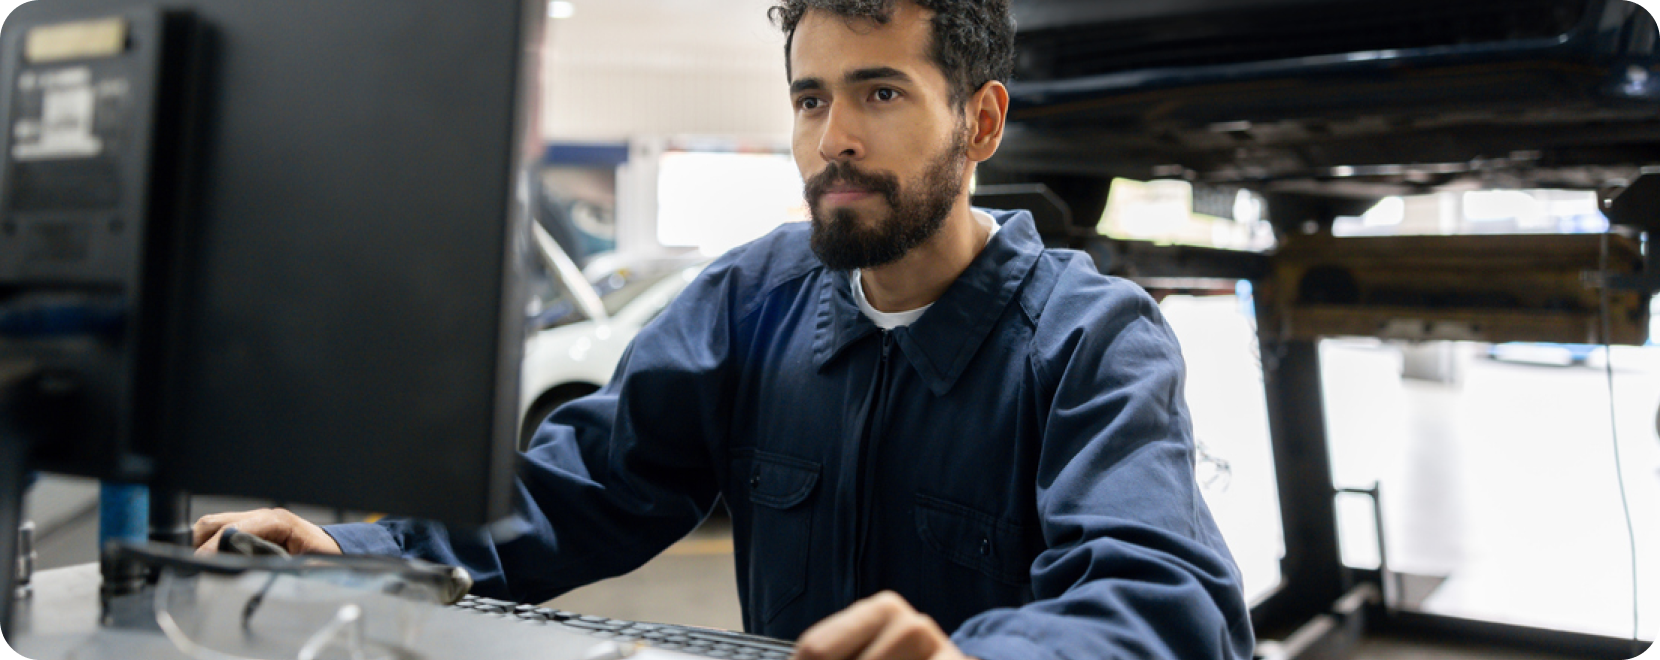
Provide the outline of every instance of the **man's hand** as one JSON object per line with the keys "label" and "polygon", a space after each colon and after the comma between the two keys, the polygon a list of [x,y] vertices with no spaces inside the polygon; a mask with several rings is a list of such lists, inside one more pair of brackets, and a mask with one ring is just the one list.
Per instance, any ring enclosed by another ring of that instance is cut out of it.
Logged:
{"label": "man's hand", "polygon": [[891,591],[885,591],[860,601],[812,626],[796,642],[795,660],[968,660],[933,619],[917,611],[902,597]]}
{"label": "man's hand", "polygon": [[290,555],[307,554],[343,554],[340,546],[320,527],[305,520],[283,508],[214,514],[200,517],[192,527],[192,542],[198,555],[216,554],[223,528],[229,526],[282,546]]}

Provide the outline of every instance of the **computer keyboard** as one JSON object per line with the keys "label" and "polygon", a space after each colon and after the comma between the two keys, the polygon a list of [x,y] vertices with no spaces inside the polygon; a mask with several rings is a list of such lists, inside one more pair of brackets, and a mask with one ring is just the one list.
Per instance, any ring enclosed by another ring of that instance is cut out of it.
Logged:
{"label": "computer keyboard", "polygon": [[607,618],[470,595],[465,595],[454,607],[498,618],[508,618],[531,624],[557,625],[598,638],[621,642],[630,642],[704,657],[740,660],[786,660],[793,651],[793,644],[783,640],[723,630],[681,625],[639,622]]}

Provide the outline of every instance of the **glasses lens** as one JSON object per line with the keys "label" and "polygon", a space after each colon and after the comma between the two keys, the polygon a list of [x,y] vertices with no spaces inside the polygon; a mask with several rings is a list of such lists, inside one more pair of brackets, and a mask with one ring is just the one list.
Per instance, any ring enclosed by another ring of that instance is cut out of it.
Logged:
{"label": "glasses lens", "polygon": [[393,573],[357,571],[336,567],[281,571],[252,570],[232,575],[216,574],[164,567],[156,588],[156,612],[159,625],[180,650],[199,660],[374,660],[406,657],[423,618],[440,600],[435,588],[405,580]]}

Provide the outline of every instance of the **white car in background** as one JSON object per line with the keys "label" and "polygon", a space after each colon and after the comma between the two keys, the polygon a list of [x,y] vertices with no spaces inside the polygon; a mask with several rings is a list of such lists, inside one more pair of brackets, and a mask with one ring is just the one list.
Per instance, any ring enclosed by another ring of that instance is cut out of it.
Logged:
{"label": "white car in background", "polygon": [[537,250],[550,276],[533,295],[528,315],[533,324],[526,341],[521,373],[521,432],[518,446],[523,449],[537,428],[557,406],[595,391],[608,382],[629,343],[644,326],[661,313],[680,291],[699,274],[708,260],[679,258],[638,260],[621,264],[609,261],[591,264],[585,276],[545,232],[536,226]]}

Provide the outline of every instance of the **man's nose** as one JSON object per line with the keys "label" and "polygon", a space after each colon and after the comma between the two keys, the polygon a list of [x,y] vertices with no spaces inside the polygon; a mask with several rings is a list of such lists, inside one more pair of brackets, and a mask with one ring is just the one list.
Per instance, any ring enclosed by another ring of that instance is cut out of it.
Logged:
{"label": "man's nose", "polygon": [[819,147],[820,156],[826,161],[854,161],[862,159],[865,154],[865,148],[859,136],[856,118],[849,112],[839,112],[833,106],[827,116]]}

